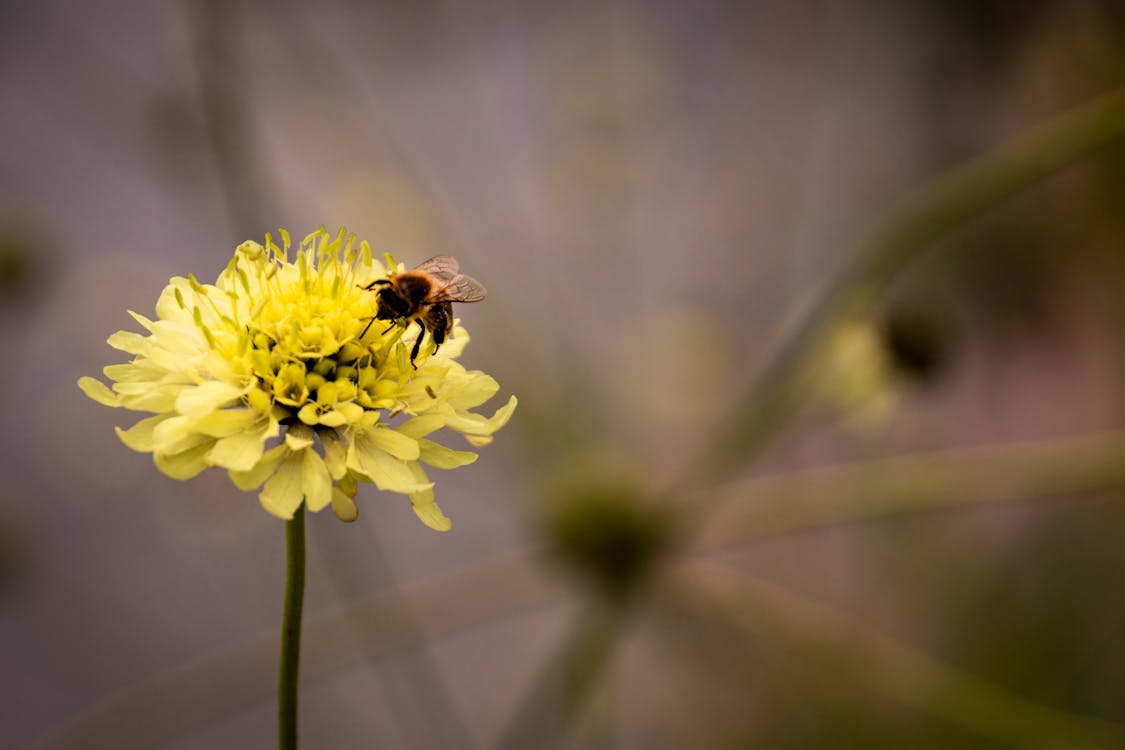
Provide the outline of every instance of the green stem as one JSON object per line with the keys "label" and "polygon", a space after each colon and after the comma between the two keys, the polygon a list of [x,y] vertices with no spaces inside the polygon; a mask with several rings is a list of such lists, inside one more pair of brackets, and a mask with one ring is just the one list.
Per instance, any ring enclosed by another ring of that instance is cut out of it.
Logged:
{"label": "green stem", "polygon": [[1010,144],[939,176],[904,201],[861,248],[850,266],[830,284],[798,330],[775,357],[755,385],[731,411],[731,421],[685,473],[682,486],[714,486],[735,475],[756,458],[802,406],[811,387],[816,358],[830,338],[834,326],[850,316],[867,314],[880,293],[897,275],[932,248],[935,242],[1022,190],[1125,135],[1125,89],[1119,89],[1037,127]]}
{"label": "green stem", "polygon": [[[989,746],[1020,748],[1125,748],[1125,726],[1112,721],[1072,713],[1028,698],[882,636],[872,628],[870,620],[854,620],[788,590],[720,564],[703,561],[679,572],[670,591],[675,614],[696,617],[711,625],[719,623],[732,629],[732,638],[725,643],[723,658],[736,663],[751,652],[738,643],[738,636],[772,642],[818,667],[818,688],[831,684],[825,680],[833,674],[990,742]],[[758,671],[762,665],[748,662],[746,668]]]}
{"label": "green stem", "polygon": [[297,750],[297,716],[298,678],[302,609],[305,578],[305,511],[302,503],[291,520],[286,521],[286,581],[282,627],[278,695],[279,750]]}
{"label": "green stem", "polygon": [[1016,499],[1071,498],[1125,486],[1125,430],[1023,443],[933,451],[761,476],[701,495],[693,500],[712,509],[693,545],[707,550],[814,529]]}
{"label": "green stem", "polygon": [[524,694],[508,725],[494,746],[500,750],[515,750],[528,747],[549,748],[569,746],[568,735],[608,665],[621,632],[626,612],[619,606],[604,608],[595,605],[581,613],[569,634]]}
{"label": "green stem", "polygon": [[[470,568],[434,581],[410,586],[400,593],[372,595],[344,602],[343,608],[311,619],[304,631],[318,648],[305,650],[303,672],[306,681],[326,679],[354,666],[357,653],[373,660],[422,647],[424,634],[436,639],[452,638],[546,610],[564,600],[563,584],[532,563],[541,556],[540,550],[529,550]],[[103,697],[97,704],[69,717],[60,717],[49,735],[33,746],[38,750],[83,750],[106,747],[116,750],[146,750],[167,745],[207,725],[229,717],[268,698],[258,676],[277,667],[277,632],[273,628],[250,637],[243,643],[165,671]],[[416,621],[427,623],[425,634],[409,624]],[[138,715],[149,719],[140,723],[131,719]]]}

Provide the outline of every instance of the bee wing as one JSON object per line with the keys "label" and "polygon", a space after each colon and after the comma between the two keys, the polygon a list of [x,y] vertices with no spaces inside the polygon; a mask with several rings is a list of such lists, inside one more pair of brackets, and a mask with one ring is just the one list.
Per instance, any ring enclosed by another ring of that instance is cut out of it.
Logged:
{"label": "bee wing", "polygon": [[457,274],[454,278],[433,293],[429,299],[434,302],[475,302],[484,299],[487,293],[485,287],[478,281],[469,276]]}
{"label": "bee wing", "polygon": [[432,276],[440,281],[447,282],[451,282],[457,277],[460,266],[459,262],[456,258],[446,255],[439,255],[428,259],[417,266],[414,270],[421,271]]}

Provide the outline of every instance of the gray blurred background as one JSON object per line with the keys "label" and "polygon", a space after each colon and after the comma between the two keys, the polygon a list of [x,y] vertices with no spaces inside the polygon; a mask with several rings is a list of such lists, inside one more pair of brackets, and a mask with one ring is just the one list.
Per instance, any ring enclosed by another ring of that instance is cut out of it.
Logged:
{"label": "gray blurred background", "polygon": [[[1040,462],[1014,462],[1015,488],[992,486],[991,447],[1107,435],[1122,423],[1125,364],[1125,147],[1108,147],[958,232],[896,282],[867,330],[886,371],[858,400],[804,414],[747,474],[796,476],[839,465],[905,454],[970,456],[973,470],[949,469],[961,508],[882,516],[875,522],[820,522],[678,545],[681,517],[705,522],[715,498],[674,498],[688,513],[670,516],[653,500],[719,425],[797,317],[907,190],[1125,81],[1125,12],[1112,0],[945,2],[193,2],[0,3],[0,329],[7,355],[0,510],[0,747],[269,748],[274,742],[274,657],[283,583],[284,526],[216,471],[182,484],[167,478],[112,434],[140,417],[94,405],[74,383],[123,357],[103,342],[131,322],[126,308],[148,315],[169,276],[215,278],[238,243],[282,225],[296,235],[342,225],[409,264],[447,252],[490,288],[487,302],[457,309],[473,338],[463,362],[491,373],[521,406],[475,465],[438,477],[438,499],[455,528],[443,536],[421,526],[402,497],[362,489],[356,525],[311,516],[301,737],[308,748],[612,747],[616,748],[1013,747],[1087,731],[1107,748],[1125,736],[1125,554],[1121,476],[1087,478],[1081,443],[1061,484],[1017,481]],[[750,614],[750,631],[670,605],[659,584],[634,594],[655,558],[675,567],[710,563],[813,604],[785,609],[814,630]],[[867,495],[845,475],[820,495]],[[952,692],[910,690],[933,678]]]}

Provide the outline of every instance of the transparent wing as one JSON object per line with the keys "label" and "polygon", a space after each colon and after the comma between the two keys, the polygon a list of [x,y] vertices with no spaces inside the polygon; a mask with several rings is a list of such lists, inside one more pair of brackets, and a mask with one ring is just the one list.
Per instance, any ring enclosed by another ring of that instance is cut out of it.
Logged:
{"label": "transparent wing", "polygon": [[481,283],[469,276],[458,274],[444,286],[437,290],[429,297],[429,301],[458,302],[466,303],[480,301],[486,297],[487,291]]}
{"label": "transparent wing", "polygon": [[446,255],[439,255],[428,259],[417,266],[414,270],[421,271],[428,274],[441,281],[449,282],[453,281],[458,274],[460,266],[459,262],[456,258]]}

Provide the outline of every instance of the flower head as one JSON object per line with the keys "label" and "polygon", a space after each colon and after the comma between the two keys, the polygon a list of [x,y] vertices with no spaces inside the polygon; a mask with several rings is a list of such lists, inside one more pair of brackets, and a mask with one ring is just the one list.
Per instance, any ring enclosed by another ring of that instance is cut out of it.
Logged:
{"label": "flower head", "polygon": [[289,519],[303,502],[314,512],[330,505],[342,520],[354,520],[358,512],[354,501],[360,482],[408,495],[419,518],[433,529],[447,530],[451,525],[434,500],[433,483],[423,465],[447,470],[476,461],[476,453],[447,447],[429,438],[442,427],[462,434],[473,447],[487,444],[515,411],[515,396],[489,417],[470,411],[490,399],[500,386],[484,372],[467,370],[456,361],[469,336],[458,323],[439,352],[427,345],[414,365],[408,355],[417,327],[368,325],[376,311],[376,295],[361,287],[400,268],[388,254],[385,266],[373,259],[369,245],[342,230],[334,237],[322,228],[304,239],[291,263],[289,233],[281,231],[281,248],[266,234],[265,243],[243,242],[214,284],[202,284],[193,277],[171,279],[157,302],[155,321],[129,311],[148,335],[122,330],[108,338],[109,345],[134,356],[133,361],[104,368],[113,389],[91,376],[79,379],[78,386],[98,403],[154,414],[116,433],[130,449],[152,453],[157,467],[172,478],[187,479],[214,465],[226,469],[235,485],[247,491],[260,488],[260,502],[271,514]]}
{"label": "flower head", "polygon": [[844,417],[847,425],[861,432],[875,432],[886,428],[900,399],[901,383],[878,329],[870,323],[860,320],[846,319],[838,325],[827,341],[818,366],[817,396],[825,406]]}

